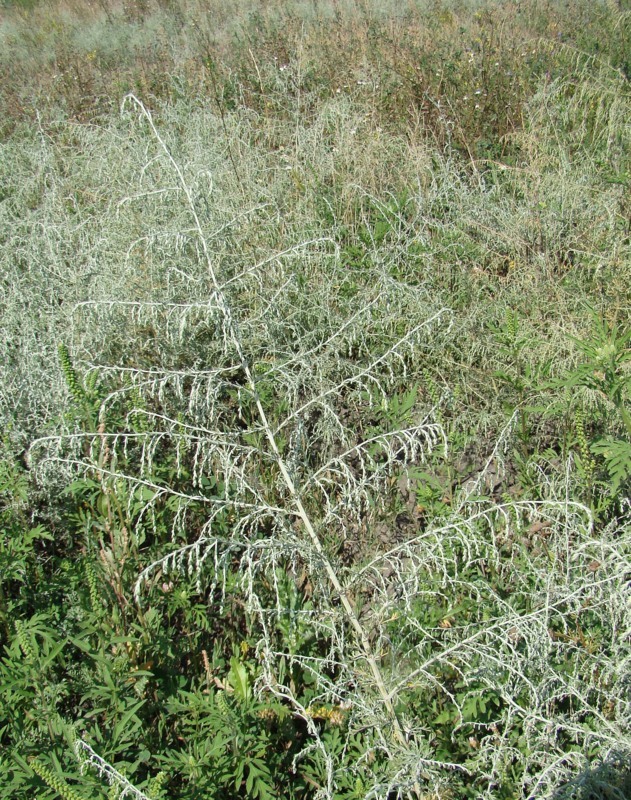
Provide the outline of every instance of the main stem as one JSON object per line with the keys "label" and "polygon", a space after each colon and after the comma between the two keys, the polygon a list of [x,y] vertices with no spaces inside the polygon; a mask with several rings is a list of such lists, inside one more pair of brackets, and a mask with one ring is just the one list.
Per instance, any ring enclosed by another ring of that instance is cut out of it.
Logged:
{"label": "main stem", "polygon": [[248,387],[255,399],[256,409],[264,431],[282,476],[304,528],[321,558],[329,580],[339,598],[348,621],[356,635],[375,682],[378,691],[392,724],[395,737],[402,746],[406,746],[407,742],[402,728],[370,642],[354,610],[349,596],[340,582],[298,493],[285,463],[281,456],[276,440],[257,392],[256,381],[243,350],[224,294],[216,276],[207,244],[189,187],[180,168],[155,126],[151,115],[142,102],[131,93],[127,98],[136,105],[147,120],[152,132],[175,171],[185,196],[205,258],[213,286],[225,309],[226,328],[238,355],[238,360],[246,378]]}
{"label": "main stem", "polygon": [[339,598],[350,625],[356,633],[379,692],[392,723],[395,735],[400,744],[405,745],[406,740],[400,723],[369,640],[364,629],[358,619],[348,594],[343,588],[315,530],[310,518],[295,487],[286,465],[282,458],[264,410],[257,395],[253,376],[246,361],[242,363],[248,382],[254,394],[257,411],[282,476],[291,496],[298,514],[308,535],[321,558],[329,580]]}

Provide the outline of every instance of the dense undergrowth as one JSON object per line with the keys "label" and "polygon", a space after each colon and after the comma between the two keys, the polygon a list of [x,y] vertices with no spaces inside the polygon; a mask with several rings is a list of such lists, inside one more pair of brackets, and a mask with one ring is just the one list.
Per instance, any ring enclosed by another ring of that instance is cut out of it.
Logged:
{"label": "dense undergrowth", "polygon": [[629,12],[623,3],[244,3],[165,3],[26,3],[6,5],[0,25],[0,242],[2,337],[0,341],[0,792],[15,798],[407,798],[627,798],[631,792],[630,536],[631,440],[630,385]]}

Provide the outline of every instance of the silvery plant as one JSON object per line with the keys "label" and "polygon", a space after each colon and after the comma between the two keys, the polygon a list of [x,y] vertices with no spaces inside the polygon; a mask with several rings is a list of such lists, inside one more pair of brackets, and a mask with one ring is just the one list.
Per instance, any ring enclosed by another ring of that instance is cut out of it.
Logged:
{"label": "silvery plant", "polygon": [[[452,336],[453,314],[420,285],[410,286],[376,257],[354,281],[333,237],[320,230],[296,242],[271,187],[253,181],[244,162],[237,178],[255,201],[240,210],[215,197],[216,150],[192,152],[134,96],[126,97],[119,147],[131,147],[142,163],[120,177],[120,202],[103,210],[132,236],[108,242],[120,252],[105,252],[114,280],[69,304],[66,328],[70,350],[92,384],[109,387],[105,393],[93,392],[90,424],[43,434],[30,448],[29,459],[40,476],[92,474],[112,493],[126,485],[128,497],[143,499],[133,518],[143,525],[166,500],[173,511],[173,545],[138,575],[136,597],[141,605],[151,582],[192,574],[201,588],[214,586],[218,597],[237,592],[255,625],[260,672],[254,690],[283,702],[309,729],[308,751],[320,753],[327,777],[317,796],[332,800],[348,763],[345,746],[333,752],[298,693],[280,677],[281,664],[297,665],[311,675],[321,701],[344,710],[346,741],[369,729],[372,750],[362,754],[365,798],[444,797],[455,773],[475,779],[479,797],[492,798],[507,772],[517,775],[524,798],[557,798],[560,786],[596,756],[604,761],[631,753],[628,642],[631,620],[623,589],[628,578],[628,527],[617,522],[595,539],[589,509],[570,499],[567,485],[549,482],[540,501],[491,500],[484,496],[485,467],[438,516],[425,518],[407,536],[346,559],[345,544],[386,520],[402,476],[444,453],[450,442],[436,405],[413,404],[404,417],[392,413],[391,397],[406,387]],[[492,694],[497,701],[493,718],[473,732],[468,763],[450,763],[438,757],[426,721],[413,711],[424,695],[441,696],[454,706],[453,737],[465,726],[469,708]],[[287,581],[309,588],[310,603],[300,608],[282,648],[273,632],[287,620]],[[142,796],[86,743],[77,745],[84,761],[130,796]],[[576,622],[585,613],[600,621],[601,639],[593,648],[575,638]],[[512,419],[489,457],[488,468],[500,469],[514,430]],[[167,455],[188,480],[161,480],[159,467]],[[318,656],[304,655],[294,642],[301,635],[322,641]],[[274,252],[259,250],[257,233],[267,227]],[[445,609],[439,619],[428,618],[422,608]],[[114,425],[112,410],[123,407],[126,415]],[[191,535],[191,513],[204,516]]]}

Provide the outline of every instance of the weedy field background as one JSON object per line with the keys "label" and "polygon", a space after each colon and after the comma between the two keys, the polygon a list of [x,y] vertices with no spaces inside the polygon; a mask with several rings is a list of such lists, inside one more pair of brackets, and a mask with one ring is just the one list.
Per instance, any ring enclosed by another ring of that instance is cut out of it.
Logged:
{"label": "weedy field background", "polygon": [[0,785],[5,796],[83,798],[626,798],[630,794],[629,491],[631,482],[629,121],[630,11],[625,3],[483,2],[111,3],[5,4],[0,23],[0,206],[2,338],[0,342],[0,514]]}

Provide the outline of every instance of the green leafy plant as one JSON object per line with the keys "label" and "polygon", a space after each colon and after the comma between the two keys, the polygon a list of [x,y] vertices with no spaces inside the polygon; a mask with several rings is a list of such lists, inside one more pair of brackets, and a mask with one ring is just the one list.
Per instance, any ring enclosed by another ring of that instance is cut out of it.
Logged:
{"label": "green leafy plant", "polygon": [[582,386],[593,390],[612,404],[625,428],[627,435],[631,437],[631,417],[628,408],[631,385],[631,371],[625,366],[631,362],[631,329],[625,330],[616,323],[612,323],[592,310],[591,315],[592,329],[591,336],[587,339],[582,340],[571,337],[582,356],[581,363],[557,384],[568,388]]}
{"label": "green leafy plant", "polygon": [[631,330],[625,330],[615,323],[610,323],[591,309],[592,334],[589,338],[583,340],[572,338],[582,357],[578,366],[560,380],[554,383],[555,387],[569,388],[584,387],[594,392],[600,402],[607,402],[615,411],[626,434],[626,439],[610,435],[595,438],[588,443],[585,432],[582,412],[577,423],[578,438],[582,465],[589,480],[595,466],[589,452],[602,458],[609,478],[611,490],[615,495],[631,475],[631,417],[629,413],[629,392],[631,388],[631,371],[628,367],[631,362]]}
{"label": "green leafy plant", "polygon": [[84,800],[83,796],[73,788],[69,786],[66,782],[38,759],[35,757],[29,761],[30,768],[49,786],[64,800]]}

